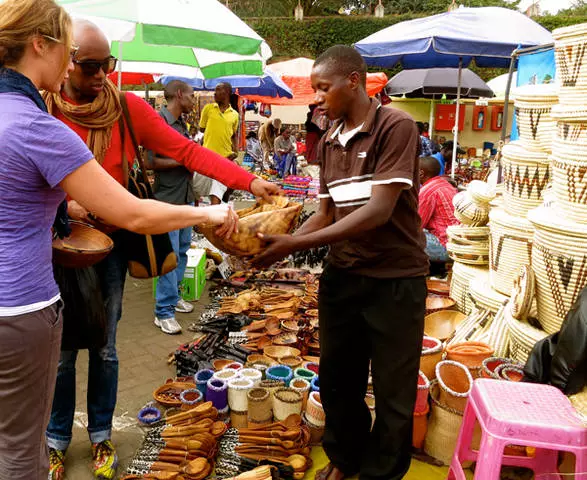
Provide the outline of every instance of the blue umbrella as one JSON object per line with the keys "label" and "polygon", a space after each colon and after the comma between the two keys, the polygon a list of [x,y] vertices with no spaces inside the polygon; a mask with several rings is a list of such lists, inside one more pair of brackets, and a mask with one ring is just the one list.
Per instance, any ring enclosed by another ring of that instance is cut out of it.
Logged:
{"label": "blue umbrella", "polygon": [[161,77],[160,81],[163,85],[167,85],[171,80],[181,80],[185,82],[196,90],[214,90],[219,83],[226,82],[230,83],[234,89],[238,89],[240,95],[259,95],[263,96],[293,98],[292,91],[283,81],[279,76],[266,69],[262,76],[255,76],[245,75],[229,76],[210,79],[196,78],[189,79],[171,76],[165,76]]}
{"label": "blue umbrella", "polygon": [[[461,74],[463,66],[467,66],[474,60],[479,67],[509,67],[513,51],[520,47],[528,47],[552,43],[553,39],[550,32],[523,14],[514,10],[496,7],[484,7],[482,8],[460,8],[453,11],[424,18],[399,23],[382,30],[356,43],[355,47],[364,58],[368,65],[389,68],[399,64],[407,69],[426,68],[459,67],[456,118],[459,119]],[[453,174],[456,161],[456,147],[458,140],[458,128],[454,127]]]}

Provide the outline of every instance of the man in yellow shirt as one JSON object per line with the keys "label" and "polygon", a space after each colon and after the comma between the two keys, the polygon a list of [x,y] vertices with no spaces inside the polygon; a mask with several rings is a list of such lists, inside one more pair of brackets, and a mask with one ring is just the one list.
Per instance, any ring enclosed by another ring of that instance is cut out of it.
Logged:
{"label": "man in yellow shirt", "polygon": [[[233,109],[230,104],[230,98],[232,94],[232,86],[228,83],[220,83],[216,86],[214,94],[215,103],[206,105],[202,111],[200,122],[200,129],[204,134],[203,146],[231,160],[237,159],[238,153],[237,133],[239,122],[239,117],[238,112]],[[210,191],[211,204],[219,204],[228,188],[217,181],[213,181]]]}

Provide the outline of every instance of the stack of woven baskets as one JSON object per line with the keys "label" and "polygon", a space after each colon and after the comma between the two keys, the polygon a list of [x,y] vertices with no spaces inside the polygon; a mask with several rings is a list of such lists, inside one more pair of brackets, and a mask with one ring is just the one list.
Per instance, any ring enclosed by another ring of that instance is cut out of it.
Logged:
{"label": "stack of woven baskets", "polygon": [[580,291],[587,285],[587,59],[584,55],[587,44],[587,24],[554,30],[556,63],[560,78],[560,104],[552,106],[552,118],[558,123],[552,147],[551,171],[554,200],[550,206],[534,210],[527,216],[535,229],[532,253],[532,267],[536,280],[536,296],[539,322],[543,330],[549,334],[557,332]]}

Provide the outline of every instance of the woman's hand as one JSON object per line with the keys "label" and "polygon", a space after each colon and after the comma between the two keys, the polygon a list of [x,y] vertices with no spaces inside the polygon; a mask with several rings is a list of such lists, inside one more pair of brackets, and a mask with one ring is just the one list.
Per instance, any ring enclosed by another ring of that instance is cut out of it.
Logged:
{"label": "woman's hand", "polygon": [[257,197],[261,197],[269,203],[273,203],[271,196],[274,195],[280,195],[282,192],[280,188],[275,184],[266,181],[259,178],[255,178],[250,185],[250,189],[251,193]]}
{"label": "woman's hand", "polygon": [[234,233],[238,233],[238,222],[239,218],[230,205],[226,204],[222,204],[218,205],[214,205],[206,207],[200,207],[206,212],[208,219],[207,223],[214,225],[221,225],[221,227],[216,230],[216,234],[221,237],[229,238]]}
{"label": "woman's hand", "polygon": [[71,219],[84,222],[91,223],[91,219],[89,217],[89,212],[82,206],[74,200],[68,200],[68,215]]}

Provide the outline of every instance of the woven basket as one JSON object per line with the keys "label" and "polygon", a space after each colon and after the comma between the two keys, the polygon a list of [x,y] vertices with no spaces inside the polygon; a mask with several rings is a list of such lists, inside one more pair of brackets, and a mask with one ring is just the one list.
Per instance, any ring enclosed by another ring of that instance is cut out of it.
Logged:
{"label": "woven basket", "polygon": [[468,185],[467,189],[471,196],[474,201],[478,204],[489,204],[496,196],[496,192],[488,183],[478,180],[473,180]]}
{"label": "woven basket", "polygon": [[505,357],[509,355],[510,347],[510,338],[509,329],[505,318],[504,311],[509,306],[506,302],[498,311],[494,316],[490,326],[483,338],[483,340],[494,349],[494,355],[501,357]]}
{"label": "woven basket", "polygon": [[475,202],[469,192],[465,191],[456,194],[453,198],[453,204],[455,208],[454,214],[457,220],[465,225],[476,226],[483,226],[487,224],[489,210],[488,205],[482,204],[480,205]]}
{"label": "woven basket", "polygon": [[292,414],[301,415],[302,409],[303,397],[301,393],[290,388],[284,387],[279,389],[274,393],[273,400],[273,410],[275,421],[283,421]]}
{"label": "woven basket", "polygon": [[455,262],[453,266],[452,272],[450,292],[450,296],[455,300],[457,309],[466,315],[470,314],[473,308],[473,303],[469,296],[469,286],[471,279],[481,276],[486,276],[488,279],[489,273],[487,268]]}
{"label": "woven basket", "polygon": [[504,316],[508,325],[510,336],[510,356],[520,363],[525,364],[532,349],[537,342],[547,336],[547,333],[532,326],[527,323],[516,320],[511,315],[510,309],[506,308],[504,311]]}
{"label": "woven basket", "polygon": [[413,428],[412,445],[415,449],[420,450],[422,449],[426,435],[428,427],[428,416],[430,408],[427,402],[424,410],[420,412],[414,412],[413,417]]}
{"label": "woven basket", "polygon": [[240,377],[248,379],[252,381],[254,386],[257,386],[262,380],[262,372],[259,370],[255,368],[243,368],[243,369],[239,371],[239,373]]}
{"label": "woven basket", "polygon": [[569,155],[565,156],[558,154],[552,156],[552,183],[557,205],[567,218],[574,221],[582,223],[587,223],[587,158],[583,159],[576,159],[577,157]]}
{"label": "woven basket", "polygon": [[500,377],[496,370],[499,366],[511,364],[511,359],[503,357],[489,357],[484,360],[482,366],[481,373],[481,377],[484,378],[500,379]]}
{"label": "woven basket", "polygon": [[489,328],[493,319],[493,315],[489,310],[476,308],[472,312],[456,329],[452,337],[447,342],[447,346],[467,341],[476,341],[483,339]]}
{"label": "woven basket", "polygon": [[539,208],[529,213],[529,218],[536,228],[532,258],[532,265],[535,275],[536,296],[538,309],[538,319],[543,329],[550,334],[559,331],[563,321],[578,295],[587,284],[587,226],[564,219],[560,213],[555,208]]}
{"label": "woven basket", "polygon": [[526,219],[508,214],[505,210],[495,208],[490,211],[491,246],[490,251],[490,284],[497,291],[505,295],[510,295],[513,287],[515,277],[519,273],[521,266],[529,265],[531,261],[532,240],[534,231],[532,224]]}
{"label": "woven basket", "polygon": [[553,143],[553,155],[562,158],[569,158],[577,161],[582,160],[587,160],[587,118],[583,121],[578,121],[574,119],[566,119],[561,112],[557,127],[557,134]]}
{"label": "woven basket", "polygon": [[568,27],[557,29],[552,32],[555,43],[555,55],[557,70],[560,82],[559,96],[561,104],[582,104],[578,99],[587,89],[587,60],[586,56],[587,44],[587,29],[584,23]]}
{"label": "woven basket", "polygon": [[449,360],[440,361],[436,366],[436,377],[439,383],[440,389],[440,394],[439,398],[440,402],[450,408],[462,413],[465,408],[467,400],[473,384],[473,379],[469,370],[465,365]]}
{"label": "woven basket", "polygon": [[417,395],[415,406],[414,409],[414,413],[420,414],[423,412],[428,410],[428,401],[430,382],[424,373],[420,370],[418,378]]}
{"label": "woven basket", "polygon": [[485,359],[491,357],[494,353],[494,349],[489,345],[482,342],[470,341],[450,345],[446,350],[446,359],[454,361],[466,366],[470,369],[478,369],[482,367],[482,364]]}
{"label": "woven basket", "polygon": [[502,170],[504,185],[504,209],[512,215],[523,217],[527,215],[528,211],[540,205],[542,201],[542,193],[550,179],[550,164],[547,153],[528,151],[521,142],[515,141],[503,147]]}
{"label": "woven basket", "polygon": [[461,245],[470,245],[483,244],[489,242],[489,234],[490,232],[489,227],[484,226],[482,227],[473,227],[465,225],[452,225],[447,227],[446,233],[450,241],[453,243]]}
{"label": "woven basket", "polygon": [[247,378],[233,378],[228,381],[228,403],[231,410],[235,410],[241,412],[247,411],[248,407],[248,399],[247,395],[248,391],[254,387],[254,384],[252,380]]}
{"label": "woven basket", "polygon": [[247,407],[248,415],[248,420],[249,426],[256,425],[260,425],[271,422],[273,416],[272,407],[272,401],[271,396],[268,390],[264,388],[257,387],[252,389],[247,392],[248,408]]}
{"label": "woven basket", "polygon": [[230,416],[230,421],[233,428],[239,429],[248,427],[248,411],[243,412],[239,412],[231,409]]}
{"label": "woven basket", "polygon": [[473,265],[485,265],[489,264],[489,243],[481,243],[474,245],[459,245],[451,242],[447,242],[446,247],[447,251],[450,257],[457,262]]}
{"label": "woven basket", "polygon": [[430,393],[432,403],[430,416],[428,422],[428,429],[424,443],[424,449],[425,453],[441,462],[445,465],[450,465],[456,445],[462,422],[462,414],[459,412],[442,404],[440,400],[440,389],[437,381],[431,382]]}
{"label": "woven basket", "polygon": [[556,130],[556,122],[551,116],[551,111],[553,106],[558,103],[558,94],[555,86],[550,84],[542,84],[540,85],[528,85],[517,88],[513,91],[516,120],[520,140],[531,149],[550,152],[552,144],[553,136]]}
{"label": "woven basket", "polygon": [[294,378],[290,383],[290,388],[302,394],[302,410],[306,410],[307,403],[309,395],[311,389],[311,385],[309,381],[303,378]]}
{"label": "woven basket", "polygon": [[488,276],[480,276],[470,281],[469,290],[473,302],[477,307],[489,310],[494,314],[499,310],[508,297],[498,292],[491,287]]}
{"label": "woven basket", "polygon": [[311,392],[308,401],[307,405],[306,416],[309,422],[318,427],[323,427],[325,424],[325,413],[322,404],[319,392]]}
{"label": "woven basket", "polygon": [[430,381],[436,377],[436,364],[442,360],[443,350],[443,346],[441,341],[432,337],[424,336],[423,340],[421,357],[420,358],[420,370]]}

